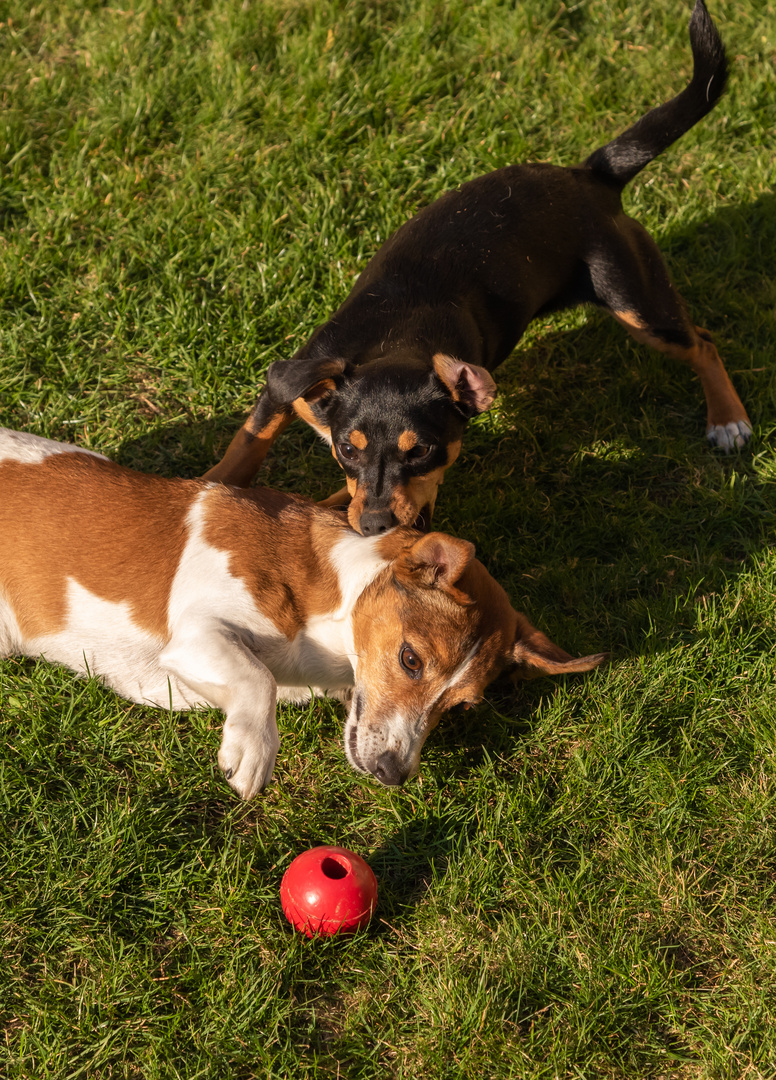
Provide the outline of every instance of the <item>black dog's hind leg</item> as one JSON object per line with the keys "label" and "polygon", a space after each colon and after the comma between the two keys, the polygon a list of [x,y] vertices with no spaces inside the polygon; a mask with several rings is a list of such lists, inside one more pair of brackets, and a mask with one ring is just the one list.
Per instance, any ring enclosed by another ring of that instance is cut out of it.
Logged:
{"label": "black dog's hind leg", "polygon": [[615,220],[588,263],[597,303],[606,308],[637,340],[689,365],[700,379],[707,403],[707,440],[727,451],[745,445],[752,433],[751,423],[708,332],[695,326],[689,317],[681,297],[671,282],[663,259],[654,241],[639,223],[623,215]]}

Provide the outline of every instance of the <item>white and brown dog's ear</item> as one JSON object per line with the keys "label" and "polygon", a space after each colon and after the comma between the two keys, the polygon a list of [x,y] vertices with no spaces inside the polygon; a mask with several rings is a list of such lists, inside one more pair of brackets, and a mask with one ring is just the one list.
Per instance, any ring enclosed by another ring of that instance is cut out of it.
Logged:
{"label": "white and brown dog's ear", "polygon": [[289,408],[295,400],[302,398],[311,404],[319,400],[335,387],[335,379],[344,373],[347,362],[338,358],[328,358],[323,360],[296,359],[276,361],[269,366],[266,376],[266,385],[268,394],[272,402],[280,408]]}
{"label": "white and brown dog's ear", "polygon": [[476,365],[468,364],[441,353],[436,353],[432,359],[433,367],[438,377],[447,387],[457,405],[470,417],[489,409],[496,395],[497,387],[489,372],[484,368]]}
{"label": "white and brown dog's ear", "polygon": [[512,677],[522,679],[530,679],[548,675],[558,675],[588,671],[600,665],[608,657],[606,653],[597,654],[575,659],[555,644],[544,634],[533,626],[523,614],[517,613],[516,639],[510,654],[510,660],[517,665]]}
{"label": "white and brown dog's ear", "polygon": [[432,532],[427,534],[400,554],[394,566],[394,574],[398,581],[405,579],[429,588],[438,588],[444,591],[457,603],[467,606],[474,603],[467,595],[455,587],[475,555],[475,547],[470,542],[444,534]]}

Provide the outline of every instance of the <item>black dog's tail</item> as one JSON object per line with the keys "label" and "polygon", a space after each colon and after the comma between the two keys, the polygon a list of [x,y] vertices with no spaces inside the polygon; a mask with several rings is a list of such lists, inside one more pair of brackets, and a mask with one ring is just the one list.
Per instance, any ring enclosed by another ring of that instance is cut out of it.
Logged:
{"label": "black dog's tail", "polygon": [[694,62],[693,76],[689,85],[677,96],[647,113],[630,128],[609,143],[592,153],[584,162],[584,166],[623,187],[645,166],[711,111],[725,88],[727,68],[724,46],[703,0],[697,0],[688,26]]}

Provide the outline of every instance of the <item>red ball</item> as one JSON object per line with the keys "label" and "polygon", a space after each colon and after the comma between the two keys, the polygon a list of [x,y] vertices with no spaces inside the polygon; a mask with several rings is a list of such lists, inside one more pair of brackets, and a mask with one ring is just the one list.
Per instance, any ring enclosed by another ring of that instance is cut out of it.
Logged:
{"label": "red ball", "polygon": [[351,933],[367,925],[377,905],[377,882],[373,871],[360,856],[342,847],[325,845],[311,849],[295,858],[283,876],[280,892],[283,910],[292,925],[310,938],[316,935],[326,936],[341,933]]}

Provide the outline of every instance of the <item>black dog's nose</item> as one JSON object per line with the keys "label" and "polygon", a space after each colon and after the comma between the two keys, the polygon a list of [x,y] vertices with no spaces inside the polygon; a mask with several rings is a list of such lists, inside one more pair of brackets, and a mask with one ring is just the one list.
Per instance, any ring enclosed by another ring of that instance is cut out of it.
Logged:
{"label": "black dog's nose", "polygon": [[362,534],[366,536],[380,534],[391,528],[397,523],[390,508],[382,510],[369,510],[362,513],[359,523]]}
{"label": "black dog's nose", "polygon": [[393,752],[385,751],[378,757],[372,774],[383,784],[387,786],[399,786],[407,779],[408,771],[402,765],[399,759]]}

